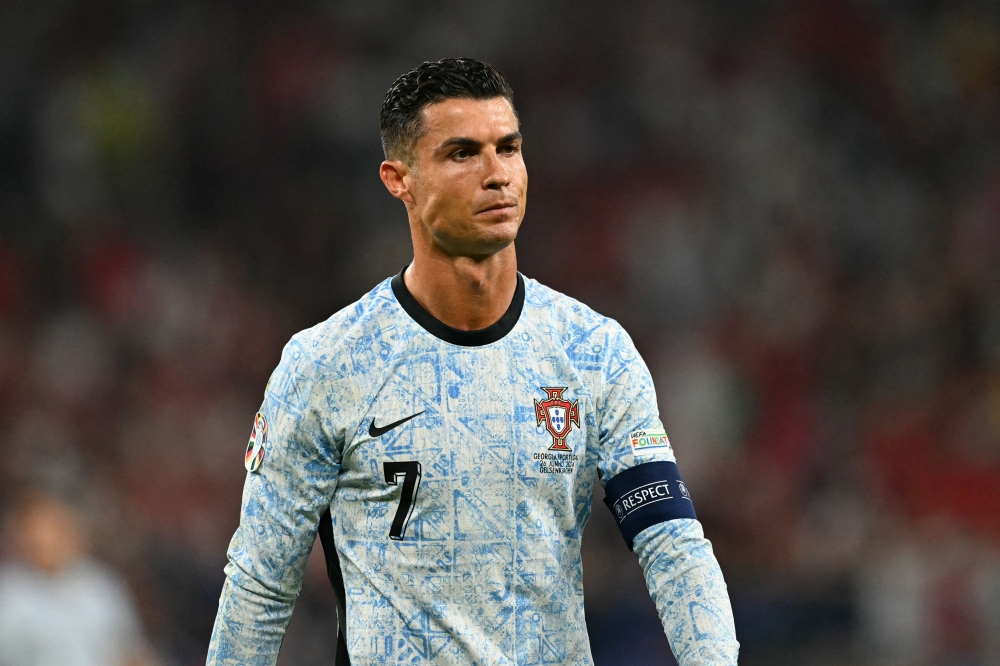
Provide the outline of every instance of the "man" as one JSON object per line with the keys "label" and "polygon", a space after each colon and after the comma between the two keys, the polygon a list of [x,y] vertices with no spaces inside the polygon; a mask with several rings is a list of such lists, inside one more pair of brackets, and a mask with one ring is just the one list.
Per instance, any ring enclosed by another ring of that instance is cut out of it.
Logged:
{"label": "man", "polygon": [[85,552],[85,536],[81,529],[82,519],[68,502],[54,494],[36,489],[25,493],[16,503],[10,522],[20,562],[0,568],[0,666],[148,666],[150,662],[137,615],[127,588],[115,573],[89,558]]}
{"label": "man", "polygon": [[381,130],[386,159],[379,170],[384,186],[406,206],[415,255],[408,267],[332,318],[291,338],[271,379],[249,443],[241,524],[230,545],[227,575],[208,658],[209,665],[274,664],[315,534],[319,533],[340,604],[337,664],[592,664],[584,616],[580,544],[597,475],[628,545],[638,554],[673,650],[681,666],[735,664],[738,650],[726,588],[709,543],[705,540],[660,421],[650,374],[619,324],[517,273],[514,241],[526,208],[527,178],[511,89],[501,73],[478,60],[450,59],[424,64],[396,80],[382,105]]}

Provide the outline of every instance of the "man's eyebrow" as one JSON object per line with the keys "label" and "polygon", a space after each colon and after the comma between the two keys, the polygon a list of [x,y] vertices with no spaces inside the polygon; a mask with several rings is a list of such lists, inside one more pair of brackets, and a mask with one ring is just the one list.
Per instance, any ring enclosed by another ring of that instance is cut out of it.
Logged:
{"label": "man's eyebrow", "polygon": [[451,146],[469,148],[473,149],[482,147],[482,143],[473,139],[465,137],[452,137],[444,141],[440,146],[440,148],[453,147]]}
{"label": "man's eyebrow", "polygon": [[[439,148],[458,147],[473,149],[478,149],[482,147],[483,143],[474,139],[466,137],[451,137],[443,142]],[[497,142],[498,145],[506,144],[523,138],[519,130],[508,134],[500,138]]]}

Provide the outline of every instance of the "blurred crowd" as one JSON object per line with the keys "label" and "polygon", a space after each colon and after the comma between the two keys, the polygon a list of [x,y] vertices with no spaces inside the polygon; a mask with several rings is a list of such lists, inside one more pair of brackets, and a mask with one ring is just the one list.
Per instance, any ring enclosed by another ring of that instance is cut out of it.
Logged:
{"label": "blurred crowd", "polygon": [[[244,449],[266,381],[288,336],[351,303],[410,259],[405,213],[377,179],[379,106],[392,80],[421,61],[465,55],[491,61],[511,78],[533,193],[518,246],[521,271],[619,320],[632,335],[656,379],[663,420],[730,587],[744,664],[823,666],[986,666],[1000,661],[1000,5],[989,0],[949,3],[926,0],[681,0],[449,2],[153,2],[149,0],[51,0],[0,3],[0,511],[6,516],[0,582],[34,567],[21,508],[31,497],[89,534],[77,559],[101,572],[121,603],[136,655],[164,666],[204,664],[229,539],[238,521]],[[637,564],[599,501],[583,544],[588,619],[597,666],[673,663]],[[320,557],[313,556],[280,662],[307,666],[333,663],[336,607]]]}

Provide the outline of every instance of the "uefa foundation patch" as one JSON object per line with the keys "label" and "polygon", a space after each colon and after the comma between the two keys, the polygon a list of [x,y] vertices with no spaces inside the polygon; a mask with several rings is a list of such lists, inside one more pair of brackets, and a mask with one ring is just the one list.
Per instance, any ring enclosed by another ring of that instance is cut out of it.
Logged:
{"label": "uefa foundation patch", "polygon": [[639,430],[633,432],[629,435],[629,439],[634,456],[651,455],[658,453],[672,453],[672,448],[665,432],[661,430],[651,431]]}
{"label": "uefa foundation patch", "polygon": [[265,416],[261,413],[257,413],[254,420],[254,425],[245,455],[245,466],[248,472],[257,472],[261,465],[265,455],[265,447],[267,436],[267,422]]}

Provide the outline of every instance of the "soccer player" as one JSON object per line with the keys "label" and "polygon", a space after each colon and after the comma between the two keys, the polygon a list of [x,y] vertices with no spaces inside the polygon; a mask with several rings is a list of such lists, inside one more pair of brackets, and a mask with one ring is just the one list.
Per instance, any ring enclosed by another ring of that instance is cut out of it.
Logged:
{"label": "soccer player", "polygon": [[340,606],[337,664],[592,664],[584,613],[580,547],[597,477],[628,546],[637,554],[670,643],[680,666],[735,666],[738,649],[727,590],[709,542],[705,539],[660,420],[651,376],[625,331],[615,322],[517,272],[514,241],[526,207],[527,177],[511,87],[496,69],[470,58],[425,63],[400,77],[387,93],[381,112],[382,183],[406,208],[414,250],[413,263],[353,304],[290,340],[270,381],[248,445],[241,523],[231,543],[225,583],[208,657],[209,665],[274,665],[315,535],[320,537]]}

